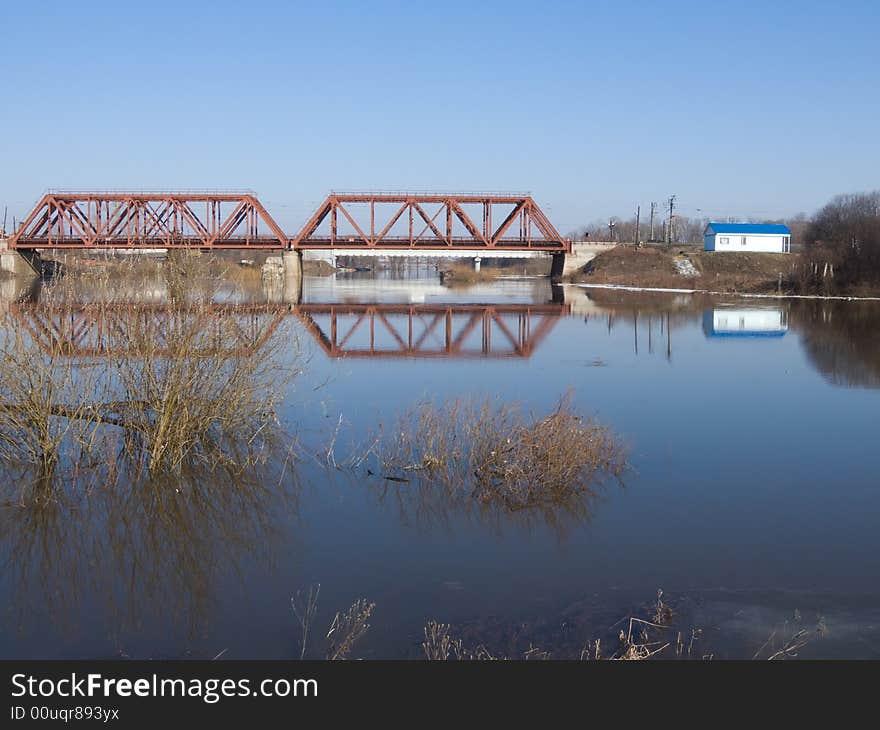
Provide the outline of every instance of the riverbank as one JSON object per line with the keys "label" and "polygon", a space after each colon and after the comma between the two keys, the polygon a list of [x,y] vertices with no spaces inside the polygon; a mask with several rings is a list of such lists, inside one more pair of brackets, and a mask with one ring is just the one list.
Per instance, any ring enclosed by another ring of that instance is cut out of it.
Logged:
{"label": "riverbank", "polygon": [[800,255],[744,252],[723,253],[705,252],[698,246],[674,246],[669,248],[654,246],[637,247],[622,245],[601,254],[568,279],[573,283],[626,286],[630,287],[766,294],[773,293],[795,293],[802,262]]}

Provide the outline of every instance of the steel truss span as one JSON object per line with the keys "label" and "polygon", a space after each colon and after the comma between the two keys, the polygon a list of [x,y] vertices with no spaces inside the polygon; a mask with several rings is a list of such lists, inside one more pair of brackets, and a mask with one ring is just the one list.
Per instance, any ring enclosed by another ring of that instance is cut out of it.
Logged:
{"label": "steel truss span", "polygon": [[557,253],[570,251],[570,242],[562,237],[530,196],[489,194],[331,193],[295,237],[288,237],[253,193],[186,192],[182,193],[52,192],[46,194],[10,238],[9,245],[13,249],[168,248],[226,249],[331,249],[394,251],[508,251]]}
{"label": "steel truss span", "polygon": [[561,236],[531,197],[500,195],[438,195],[389,194],[330,194],[293,241],[294,248],[355,248],[449,250],[453,249],[524,250],[557,252],[569,250],[569,243]]}
{"label": "steel truss span", "polygon": [[242,193],[47,193],[10,239],[10,248],[232,248],[287,248],[288,238],[253,194]]}

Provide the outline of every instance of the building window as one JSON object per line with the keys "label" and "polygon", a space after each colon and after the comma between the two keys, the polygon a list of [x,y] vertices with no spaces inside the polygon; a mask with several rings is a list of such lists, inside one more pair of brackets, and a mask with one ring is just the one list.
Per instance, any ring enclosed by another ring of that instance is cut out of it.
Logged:
{"label": "building window", "polygon": [[721,243],[719,244],[725,245],[729,243],[729,238],[727,237],[720,237],[719,242]]}
{"label": "building window", "polygon": [[742,246],[746,246],[747,244],[747,238],[746,236],[742,236],[741,239],[741,244]]}

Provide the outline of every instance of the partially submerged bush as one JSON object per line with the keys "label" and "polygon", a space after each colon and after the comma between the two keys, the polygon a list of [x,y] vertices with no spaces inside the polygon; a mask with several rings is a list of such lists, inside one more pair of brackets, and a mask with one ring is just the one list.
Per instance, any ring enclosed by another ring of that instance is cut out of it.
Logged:
{"label": "partially submerged bush", "polygon": [[101,417],[91,405],[103,390],[102,368],[90,365],[85,367],[70,360],[60,329],[74,321],[64,310],[52,313],[46,320],[56,325],[55,336],[38,342],[34,333],[8,315],[0,323],[0,460],[5,464],[36,467],[40,478],[51,478],[64,455],[77,461],[88,458],[101,429]]}
{"label": "partially submerged bush", "polygon": [[189,458],[236,462],[245,467],[260,458],[264,443],[276,424],[276,407],[284,393],[284,383],[295,371],[278,367],[274,358],[282,344],[276,337],[247,352],[240,352],[239,324],[233,316],[212,312],[208,303],[193,307],[172,305],[163,314],[162,330],[149,326],[139,327],[140,311],[133,309],[124,331],[124,341],[112,344],[111,350],[132,353],[116,358],[114,368],[125,409],[120,414],[126,426],[137,437],[129,442],[143,450],[151,469],[166,468],[176,469]]}
{"label": "partially submerged bush", "polygon": [[297,368],[279,364],[279,354],[287,347],[282,312],[217,311],[210,300],[173,301],[161,308],[91,302],[84,305],[44,302],[7,317],[0,328],[0,457],[6,463],[39,465],[44,476],[51,476],[60,463],[71,473],[88,464],[107,465],[121,455],[154,471],[178,471],[195,462],[245,469],[266,458],[272,440],[282,435],[275,410]]}
{"label": "partially submerged bush", "polygon": [[452,492],[465,495],[481,504],[499,506],[508,511],[563,504],[592,492],[597,481],[608,476],[620,476],[626,467],[625,452],[620,440],[609,428],[594,420],[588,420],[574,412],[570,395],[563,398],[551,414],[539,420],[524,414],[518,406],[495,406],[488,400],[476,405],[460,399],[444,405],[424,403],[402,418],[391,439],[386,442],[379,440],[378,454],[387,478],[399,481],[415,477],[421,481],[442,486]]}

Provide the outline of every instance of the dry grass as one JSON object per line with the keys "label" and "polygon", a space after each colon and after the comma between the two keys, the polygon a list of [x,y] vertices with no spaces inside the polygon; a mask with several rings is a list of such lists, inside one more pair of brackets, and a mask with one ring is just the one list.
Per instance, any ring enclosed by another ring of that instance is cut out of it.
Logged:
{"label": "dry grass", "polygon": [[245,469],[265,460],[283,436],[276,409],[298,367],[280,364],[280,356],[290,357],[284,324],[259,340],[237,317],[212,310],[209,299],[174,300],[157,317],[135,305],[102,313],[102,302],[89,305],[91,320],[108,323],[101,335],[105,356],[85,359],[69,348],[80,330],[80,310],[63,303],[41,302],[37,319],[50,325],[52,337],[37,336],[27,318],[7,317],[0,333],[0,458],[7,463],[39,465],[42,473],[50,477],[62,463],[69,474],[91,465],[107,466],[121,451],[132,463],[145,464],[150,472],[178,472],[198,462],[214,467]]}
{"label": "dry grass", "polygon": [[566,395],[549,416],[537,418],[524,414],[518,406],[497,406],[488,400],[476,405],[467,400],[458,400],[442,405],[424,403],[403,417],[389,439],[379,439],[376,449],[384,476],[404,482],[413,479],[442,487],[448,492],[466,497],[480,504],[498,506],[510,512],[551,505],[561,505],[592,492],[596,481],[605,476],[620,476],[626,468],[625,451],[618,437],[598,421],[585,419],[573,410],[571,395]]}
{"label": "dry grass", "polygon": [[[424,658],[430,661],[476,661],[549,660],[559,658],[576,658],[580,660],[641,661],[662,658],[678,660],[713,660],[715,655],[702,649],[702,630],[692,626],[687,634],[675,629],[676,612],[664,599],[664,591],[658,590],[655,601],[634,614],[621,618],[609,630],[622,625],[610,650],[603,647],[601,638],[586,641],[575,657],[557,657],[551,652],[529,642],[527,647],[513,653],[495,650],[484,643],[469,644],[455,632],[451,624],[431,620],[424,626],[421,647]],[[361,639],[370,627],[368,623],[376,604],[360,598],[345,612],[337,613],[324,638],[326,643],[324,654],[327,659],[349,659],[355,643]],[[787,622],[778,633],[774,631],[752,658],[773,660],[796,657],[811,639],[823,637],[826,630],[821,617],[814,633],[803,628],[800,615],[796,610],[791,625]],[[300,624],[302,649],[299,658],[306,658],[310,655],[309,638],[313,632],[311,628],[317,609],[320,586],[297,592],[292,600],[293,610]]]}
{"label": "dry grass", "polygon": [[498,268],[492,267],[482,267],[479,271],[475,269],[472,262],[466,263],[454,263],[443,268],[440,272],[441,281],[445,284],[453,286],[460,286],[472,284],[480,282],[492,281],[504,272]]}
{"label": "dry grass", "polygon": [[[582,270],[569,277],[570,281],[606,284],[681,289],[698,289],[733,292],[775,292],[781,287],[783,292],[795,289],[801,266],[801,257],[797,254],[780,254],[745,252],[705,252],[694,246],[674,246],[670,247],[652,246],[640,248],[627,245],[621,245],[599,255]],[[677,270],[676,261],[690,261],[698,276],[684,276]]]}
{"label": "dry grass", "polygon": [[[648,617],[629,616],[621,620],[627,627],[619,632],[617,647],[610,653],[604,653],[600,639],[588,641],[580,651],[579,660],[645,660],[660,656],[674,645],[665,635],[673,618],[673,611],[662,601],[663,591],[658,591],[656,603]],[[517,660],[554,659],[552,653],[531,644],[519,656],[510,656],[494,652],[482,644],[472,648],[465,645],[462,639],[453,635],[451,625],[429,620],[424,630],[423,652],[427,660]],[[680,634],[674,648],[676,658],[691,656],[696,638],[694,633],[686,649]]]}
{"label": "dry grass", "polygon": [[[362,598],[357,600],[345,612],[337,612],[324,637],[325,647],[323,652],[326,659],[335,661],[349,659],[354,646],[370,628],[369,620],[375,607],[374,603]],[[311,651],[312,625],[318,609],[318,601],[320,590],[320,584],[297,592],[291,600],[292,608],[300,626],[300,658],[304,660]]]}
{"label": "dry grass", "polygon": [[91,456],[103,425],[100,413],[93,407],[91,395],[103,389],[103,373],[97,368],[81,368],[71,361],[58,341],[53,341],[48,351],[38,347],[24,328],[7,319],[0,335],[0,461],[7,464],[36,466],[41,478],[52,478],[64,453],[80,464]]}
{"label": "dry grass", "polygon": [[812,638],[825,636],[827,630],[825,625],[824,618],[820,616],[814,629],[808,629],[803,624],[803,619],[800,612],[796,610],[791,621],[786,620],[781,627],[774,629],[766,640],[754,654],[753,659],[779,660],[798,657],[801,650],[809,643]]}
{"label": "dry grass", "polygon": [[277,425],[276,408],[284,392],[285,380],[293,375],[293,371],[279,368],[274,357],[282,343],[277,338],[245,356],[236,355],[235,318],[212,315],[206,310],[179,309],[172,307],[164,314],[164,326],[161,332],[152,327],[138,327],[138,312],[134,310],[124,336],[128,342],[114,344],[114,350],[129,347],[139,355],[135,359],[119,358],[113,364],[122,399],[126,405],[120,416],[149,461],[150,468],[177,468],[187,459],[196,458],[235,462],[245,467],[259,458],[264,438]]}

